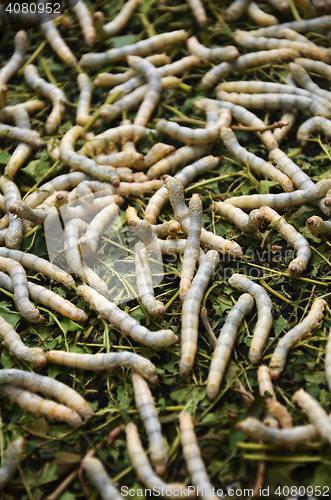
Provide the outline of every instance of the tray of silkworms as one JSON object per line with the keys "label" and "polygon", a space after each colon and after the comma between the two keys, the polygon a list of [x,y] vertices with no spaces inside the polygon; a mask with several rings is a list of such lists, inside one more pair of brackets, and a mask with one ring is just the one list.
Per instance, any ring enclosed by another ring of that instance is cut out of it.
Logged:
{"label": "tray of silkworms", "polygon": [[331,2],[327,0],[191,0],[129,0],[7,1],[0,2],[0,475],[1,500],[58,500],[181,497],[254,499],[330,498],[331,456],[331,237]]}

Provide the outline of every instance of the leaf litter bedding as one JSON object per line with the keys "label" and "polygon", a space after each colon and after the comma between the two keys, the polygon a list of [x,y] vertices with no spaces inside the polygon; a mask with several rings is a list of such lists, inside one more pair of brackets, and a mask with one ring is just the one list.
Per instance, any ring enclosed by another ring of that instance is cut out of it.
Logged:
{"label": "leaf litter bedding", "polygon": [[290,1],[253,3],[248,1],[168,3],[154,0],[88,4],[81,1],[61,6],[61,15],[44,18],[2,14],[2,58],[0,74],[1,190],[0,252],[1,420],[1,457],[0,482],[3,498],[40,499],[113,498],[121,494],[140,497],[145,488],[164,488],[164,496],[174,498],[178,489],[185,495],[187,486],[226,493],[232,487],[238,497],[258,496],[267,487],[271,499],[302,494],[328,496],[330,469],[331,344],[328,340],[329,316],[331,171],[329,142],[331,121],[329,36],[331,24],[328,2]]}

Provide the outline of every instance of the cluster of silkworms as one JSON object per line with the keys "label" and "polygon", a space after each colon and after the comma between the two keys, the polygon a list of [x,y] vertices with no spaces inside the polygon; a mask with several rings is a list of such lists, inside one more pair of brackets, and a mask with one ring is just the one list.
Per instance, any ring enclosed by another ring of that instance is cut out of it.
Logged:
{"label": "cluster of silkworms", "polygon": [[[94,311],[103,324],[117,334],[121,345],[96,354],[71,351],[65,337],[66,350],[47,350],[43,332],[39,340],[25,340],[0,310],[0,337],[11,358],[22,369],[0,369],[0,392],[27,413],[63,422],[77,430],[98,416],[76,389],[34,371],[52,364],[107,374],[119,368],[131,370],[131,392],[148,441],[149,458],[135,423],[126,422],[127,453],[136,477],[147,489],[159,488],[164,497],[195,496],[186,484],[165,482],[172,457],[149,384],[156,387],[165,371],[136,351],[136,346],[145,351],[178,353],[178,372],[185,382],[194,379],[198,362],[201,320],[210,334],[211,350],[209,373],[204,382],[208,402],[221,399],[226,372],[240,332],[251,332],[246,363],[257,366],[258,391],[265,403],[261,420],[250,416],[236,425],[248,439],[291,449],[317,439],[331,444],[331,423],[325,410],[303,387],[292,396],[311,423],[293,427],[292,414],[279,399],[271,381],[283,377],[290,351],[322,324],[328,304],[315,289],[300,320],[278,340],[271,357],[266,355],[275,323],[272,295],[285,298],[263,281],[234,272],[229,279],[218,279],[223,262],[245,262],[245,238],[253,237],[264,245],[270,232],[294,251],[282,274],[290,280],[304,280],[312,258],[310,240],[331,235],[331,175],[311,178],[282,146],[295,128],[297,145],[306,146],[320,132],[327,141],[331,139],[331,92],[315,83],[316,78],[331,80],[331,51],[323,46],[331,29],[330,1],[297,0],[293,12],[302,9],[308,18],[280,23],[276,15],[289,16],[294,2],[269,0],[265,10],[251,0],[237,0],[221,9],[220,23],[232,32],[231,45],[206,46],[204,30],[194,36],[183,28],[157,34],[139,0],[128,0],[115,18],[106,23],[105,15],[79,0],[71,6],[84,37],[84,53],[80,60],[62,37],[58,26],[73,23],[63,15],[58,21],[31,15],[31,22],[37,24],[63,70],[75,75],[76,102],[68,84],[58,85],[46,61],[28,51],[30,31],[19,30],[15,36],[13,55],[0,70],[0,140],[11,153],[0,179],[0,207],[3,213],[0,223],[0,288],[13,300],[16,311],[32,330],[59,314],[84,325]],[[179,413],[178,439],[193,486],[204,496],[213,488],[199,448],[189,404]],[[94,448],[85,455],[80,467],[103,499],[122,498]],[[233,304],[216,339],[205,308],[211,287],[225,286],[232,291]],[[111,238],[125,227],[130,249],[135,285],[128,285],[104,250],[108,243],[122,247]],[[0,491],[9,484],[24,455],[24,440],[14,435],[1,459]],[[44,153],[54,165],[30,190],[20,183],[20,169]],[[109,48],[108,40],[120,35],[135,16],[141,19],[147,35],[127,45]],[[112,299],[111,274],[136,298],[146,322],[140,322],[121,301],[122,295]],[[183,81],[197,77],[206,97],[193,98],[189,118],[168,103],[196,91]],[[153,280],[159,268],[175,271],[179,290],[166,300]],[[242,175],[245,182],[221,195],[199,190],[205,183],[220,179]],[[43,233],[49,246],[59,233],[61,246],[54,259],[33,254],[35,235]],[[211,13],[200,0],[187,0],[199,30],[206,29]],[[296,227],[287,214],[293,208],[308,204],[312,211],[304,229]],[[31,97],[20,103],[9,81],[19,78]],[[326,380],[331,391],[331,334],[325,354]],[[66,286],[68,297],[36,283],[38,279]],[[234,23],[247,15],[255,29],[236,31]],[[169,309],[176,300],[180,329],[174,328]],[[229,237],[215,229],[215,219],[234,229]],[[223,173],[221,153],[238,169]],[[255,138],[256,148],[247,147],[238,130]],[[159,10],[170,16],[176,7],[160,3]],[[92,103],[107,89],[99,109]],[[14,12],[9,18],[10,23],[21,22]],[[280,70],[281,84],[275,78],[276,70]],[[176,113],[176,119],[166,119],[171,111]],[[104,51],[93,52],[96,42]],[[253,183],[253,188],[244,186],[247,179]],[[0,20],[8,27],[0,9]],[[55,166],[63,170],[54,176]],[[178,267],[168,265],[170,257]],[[260,111],[268,111],[263,121]],[[259,81],[251,75],[264,75]]]}

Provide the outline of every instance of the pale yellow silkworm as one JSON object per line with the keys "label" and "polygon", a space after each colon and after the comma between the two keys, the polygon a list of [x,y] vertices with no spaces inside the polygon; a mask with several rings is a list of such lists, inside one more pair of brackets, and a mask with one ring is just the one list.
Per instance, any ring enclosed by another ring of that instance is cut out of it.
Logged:
{"label": "pale yellow silkworm", "polygon": [[220,257],[218,253],[214,250],[210,250],[205,256],[203,260],[200,264],[197,272],[187,293],[183,304],[181,320],[182,324],[181,341],[181,357],[179,367],[180,372],[186,374],[192,370],[197,349],[199,318],[201,304],[209,282],[213,278],[218,266]]}
{"label": "pale yellow silkworm", "polygon": [[123,351],[119,352],[91,354],[85,354],[62,351],[48,351],[46,354],[47,363],[53,363],[85,370],[89,370],[98,372],[105,371],[112,371],[119,367],[133,368],[155,386],[158,382],[158,379],[155,366],[147,359],[135,353]]}
{"label": "pale yellow silkworm", "polygon": [[117,152],[106,155],[102,154],[98,154],[96,157],[96,162],[100,165],[110,165],[116,168],[121,167],[126,167],[135,168],[136,165],[140,163],[144,160],[144,156],[140,153],[132,151],[129,152],[125,151],[120,151],[122,152]]}
{"label": "pale yellow silkworm", "polygon": [[331,234],[331,221],[324,221],[321,217],[317,216],[313,216],[309,218],[308,218],[306,222],[306,224],[310,231],[314,234]]}
{"label": "pale yellow silkworm", "polygon": [[234,0],[231,4],[225,11],[223,14],[223,16],[226,22],[233,22],[237,21],[243,16],[247,9],[249,4],[251,3],[251,0]]}
{"label": "pale yellow silkworm", "polygon": [[265,26],[278,25],[279,23],[278,19],[274,16],[263,11],[255,2],[251,2],[248,7],[247,9],[247,13],[250,18],[258,25],[261,26]]}
{"label": "pale yellow silkworm", "polygon": [[24,109],[29,115],[36,112],[41,110],[45,107],[45,103],[41,100],[35,99],[11,106],[7,106],[0,110],[0,122],[14,121],[15,112]]}
{"label": "pale yellow silkworm", "polygon": [[5,238],[6,246],[11,249],[19,249],[23,238],[23,225],[21,219],[18,219],[11,214],[9,209],[11,205],[17,201],[21,201],[21,197],[19,189],[15,183],[4,176],[0,176],[0,188],[4,194],[4,198],[6,210],[9,218],[9,224]]}
{"label": "pale yellow silkworm", "polygon": [[186,41],[188,34],[184,29],[153,36],[148,39],[137,42],[134,44],[125,45],[125,47],[109,49],[108,51],[96,54],[88,53],[90,54],[84,54],[80,62],[83,67],[87,67],[91,69],[96,70],[101,67],[124,58],[128,55],[132,55],[143,56],[148,55],[152,52],[162,49],[166,46],[171,45],[175,45]]}
{"label": "pale yellow silkworm", "polygon": [[57,55],[65,64],[71,68],[75,68],[77,65],[77,59],[66,44],[62,38],[53,21],[54,20],[48,20],[50,21],[40,23],[40,26],[47,41],[53,50]]}
{"label": "pale yellow silkworm", "polygon": [[220,79],[225,78],[233,72],[242,72],[248,69],[260,66],[297,58],[301,55],[297,50],[286,48],[281,49],[277,49],[261,51],[243,55],[233,62],[223,62],[215,66],[204,75],[201,82],[201,86],[204,88],[208,88],[212,87],[218,83]]}
{"label": "pale yellow silkworm", "polygon": [[1,139],[9,139],[25,143],[35,148],[39,148],[42,146],[42,142],[40,138],[40,134],[37,132],[32,130],[24,129],[7,125],[0,123],[0,134]]}
{"label": "pale yellow silkworm", "polygon": [[197,262],[199,257],[200,243],[200,238],[202,223],[203,206],[199,194],[193,194],[189,204],[190,222],[185,250],[182,264],[181,277],[179,288],[179,296],[181,301],[184,301],[193,279]]}
{"label": "pale yellow silkworm", "polygon": [[249,313],[253,306],[254,302],[250,294],[244,294],[239,297],[237,302],[229,313],[226,319],[218,338],[214,353],[213,352],[207,383],[207,394],[210,399],[215,399],[218,395],[220,386],[225,372],[230,359],[231,353],[234,347],[240,325],[244,317]]}
{"label": "pale yellow silkworm", "polygon": [[83,0],[79,0],[72,3],[72,9],[75,14],[77,18],[83,33],[86,44],[91,48],[94,44],[96,36],[95,29],[93,25],[92,18],[88,8]]}
{"label": "pale yellow silkworm", "polygon": [[322,439],[330,444],[331,442],[331,422],[327,413],[315,399],[303,389],[301,389],[294,394],[293,399],[302,409],[307,416],[314,427],[317,433]]}
{"label": "pale yellow silkworm", "polygon": [[127,183],[122,181],[119,186],[115,188],[115,192],[124,198],[132,196],[137,196],[142,197],[147,194],[153,193],[159,189],[160,189],[162,185],[162,181],[157,179],[147,181],[143,182],[136,183],[138,182]]}
{"label": "pale yellow silkworm", "polygon": [[149,168],[156,164],[156,163],[160,161],[166,156],[174,152],[175,152],[175,147],[171,145],[162,143],[155,143],[145,156],[144,159],[144,168]]}
{"label": "pale yellow silkworm", "polygon": [[10,354],[14,356],[18,359],[20,359],[39,367],[42,367],[46,365],[46,357],[44,352],[39,348],[30,348],[23,343],[20,336],[12,327],[9,323],[8,323],[0,316],[0,338],[2,339],[3,343],[8,349]]}
{"label": "pale yellow silkworm", "polygon": [[0,470],[0,491],[2,491],[13,477],[23,457],[24,450],[25,446],[25,442],[23,438],[19,438],[9,443],[5,450]]}
{"label": "pale yellow silkworm", "polygon": [[[32,147],[29,145],[22,142],[16,148],[6,166],[3,174],[11,178],[13,178],[18,170],[26,161],[30,157],[32,153]],[[15,126],[23,129],[30,130],[30,125],[29,116],[27,112],[24,108],[17,108],[14,112],[14,118]]]}
{"label": "pale yellow silkworm", "polygon": [[149,261],[146,248],[143,242],[136,243],[134,248],[135,258],[135,268],[137,291],[139,298],[149,314],[153,316],[159,317],[164,315],[165,309],[163,303],[155,298],[153,287],[152,275],[150,270]]}
{"label": "pale yellow silkworm", "polygon": [[265,346],[273,323],[272,308],[272,303],[267,293],[262,287],[245,276],[235,272],[228,281],[228,284],[234,288],[242,292],[246,292],[252,295],[256,303],[258,318],[253,334],[249,355],[250,362],[254,364],[258,363],[262,354],[262,352]]}
{"label": "pale yellow silkworm", "polygon": [[265,396],[267,394],[266,404],[266,408],[269,413],[275,418],[279,421],[281,428],[293,427],[293,424],[291,415],[286,408],[286,407],[277,401],[271,379],[269,367],[265,366],[260,366],[258,370],[258,374],[259,390],[261,396]]}
{"label": "pale yellow silkworm", "polygon": [[224,61],[229,61],[236,60],[240,54],[235,46],[219,47],[212,49],[210,49],[201,44],[198,39],[194,35],[187,40],[187,47],[190,53],[198,57],[205,62],[220,63]]}
{"label": "pale yellow silkworm", "polygon": [[307,72],[318,73],[324,76],[330,80],[331,80],[331,69],[330,65],[323,62],[310,59],[306,58],[299,58],[294,60],[294,64],[295,63],[302,66]]}
{"label": "pale yellow silkworm", "polygon": [[189,5],[192,11],[193,15],[196,20],[196,21],[200,28],[205,28],[208,22],[207,16],[203,4],[201,0],[186,0]]}
{"label": "pale yellow silkworm", "polygon": [[104,40],[108,39],[115,36],[119,34],[121,30],[125,27],[137,6],[140,5],[140,0],[128,0],[123,7],[117,16],[110,22],[104,25],[104,16],[102,12],[96,12],[93,16],[93,23],[95,27],[96,31],[98,37]]}
{"label": "pale yellow silkworm", "polygon": [[297,132],[297,138],[300,143],[304,145],[309,141],[310,137],[315,131],[319,131],[323,132],[327,140],[330,141],[331,139],[331,120],[320,116],[316,116],[307,120],[301,124]]}
{"label": "pale yellow silkworm", "polygon": [[24,77],[27,84],[40,94],[48,98],[53,103],[53,109],[46,121],[45,129],[47,135],[53,135],[56,131],[61,122],[64,115],[66,98],[62,90],[40,77],[36,66],[30,64],[24,68]]}
{"label": "pale yellow silkworm", "polygon": [[324,309],[327,304],[325,300],[316,298],[313,303],[310,311],[306,318],[285,334],[279,342],[272,356],[270,363],[270,370],[272,378],[276,379],[279,377],[285,366],[288,352],[293,346],[303,338],[310,335],[314,329],[316,329],[320,322],[324,317]]}
{"label": "pale yellow silkworm", "polygon": [[219,497],[213,493],[213,488],[211,484],[204,464],[202,459],[200,450],[197,442],[197,438],[194,429],[193,419],[189,413],[182,413],[179,418],[180,432],[180,437],[184,458],[194,486],[202,491],[201,496],[208,498],[211,500],[217,500]]}
{"label": "pale yellow silkworm", "polygon": [[77,82],[80,92],[79,98],[77,106],[76,117],[77,124],[83,126],[91,119],[90,113],[91,91],[91,83],[89,78],[86,73],[80,73],[77,78]]}
{"label": "pale yellow silkworm", "polygon": [[231,152],[235,158],[245,165],[250,167],[253,171],[280,184],[285,192],[293,192],[293,184],[289,177],[283,173],[277,168],[266,162],[261,158],[250,152],[239,143],[234,132],[233,132],[231,128],[225,127],[221,127],[219,133],[222,140],[225,145]]}
{"label": "pale yellow silkworm", "polygon": [[167,453],[167,449],[162,434],[161,425],[158,417],[158,413],[155,406],[155,402],[147,383],[143,377],[140,374],[133,370],[132,375],[132,380],[134,393],[135,403],[142,421],[144,425],[146,433],[148,437],[151,457],[152,462],[158,475],[162,476],[165,471],[168,458]]}
{"label": "pale yellow silkworm", "polygon": [[11,403],[16,403],[21,407],[23,411],[38,416],[44,416],[52,420],[55,420],[67,422],[72,427],[77,428],[83,424],[81,417],[79,416],[77,412],[65,406],[43,398],[24,388],[8,384],[0,385],[0,391],[2,392],[10,399]]}
{"label": "pale yellow silkworm", "polygon": [[90,287],[85,285],[80,285],[77,290],[78,295],[83,297],[85,301],[89,303],[90,307],[98,313],[102,317],[107,320],[117,329],[121,331],[124,336],[128,335],[136,341],[153,348],[156,349],[167,347],[178,342],[178,337],[170,330],[161,330],[153,333],[143,326],[140,325],[137,321],[104,297]]}
{"label": "pale yellow silkworm", "polygon": [[263,212],[259,209],[254,210],[248,215],[240,209],[232,205],[220,201],[213,203],[212,208],[216,213],[221,215],[225,217],[231,221],[244,233],[257,231],[262,225],[264,220],[264,216]]}
{"label": "pale yellow silkworm", "polygon": [[94,457],[86,456],[82,462],[82,465],[92,484],[103,500],[123,500],[122,496],[117,489],[111,482],[105,469],[101,461]]}

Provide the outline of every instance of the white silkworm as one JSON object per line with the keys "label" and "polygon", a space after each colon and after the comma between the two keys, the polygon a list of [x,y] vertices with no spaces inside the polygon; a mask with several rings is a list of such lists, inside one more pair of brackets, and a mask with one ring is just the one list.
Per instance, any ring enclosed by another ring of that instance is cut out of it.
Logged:
{"label": "white silkworm", "polygon": [[285,153],[278,148],[276,148],[269,153],[269,158],[276,163],[278,168],[288,176],[297,188],[303,190],[307,190],[311,188],[314,188],[314,184],[310,177],[302,171],[300,167],[295,164]]}
{"label": "white silkworm", "polygon": [[327,100],[329,102],[331,98],[331,92],[320,88],[317,84],[315,84],[306,71],[300,64],[290,63],[288,66],[292,76],[296,83],[308,91],[315,95]]}
{"label": "white silkworm", "polygon": [[4,176],[0,176],[0,188],[4,194],[4,199],[5,203],[6,211],[9,217],[9,225],[5,239],[6,245],[9,248],[14,249],[18,249],[21,244],[23,236],[23,225],[21,219],[17,219],[10,213],[9,208],[14,202],[21,200],[20,192],[18,188],[14,182],[8,179]]}
{"label": "white silkworm", "polygon": [[278,447],[285,448],[293,450],[298,446],[309,443],[317,438],[317,433],[313,425],[304,425],[281,429],[272,428],[265,425],[257,419],[252,417],[248,417],[236,425],[236,428],[245,434],[249,438],[255,441],[262,441]]}
{"label": "white silkworm", "polygon": [[248,15],[257,25],[264,26],[278,25],[279,23],[278,19],[274,16],[263,11],[255,2],[251,2],[247,8],[247,13]]}
{"label": "white silkworm", "polygon": [[323,132],[327,140],[330,141],[331,139],[331,121],[323,117],[316,116],[307,120],[301,124],[297,132],[297,138],[304,146],[309,140],[311,135],[317,130]]}
{"label": "white silkworm", "polygon": [[188,164],[193,161],[197,160],[203,156],[207,153],[207,148],[203,146],[185,146],[178,149],[172,153],[166,158],[160,160],[150,167],[147,173],[148,177],[152,178],[157,178],[169,172],[176,170],[179,166],[183,165]]}
{"label": "white silkworm", "polygon": [[47,135],[53,135],[56,131],[62,120],[65,110],[65,106],[66,98],[62,90],[61,90],[53,84],[49,83],[39,76],[37,67],[30,64],[24,68],[24,77],[26,82],[37,92],[51,100],[53,107],[52,111],[46,121],[45,129]]}
{"label": "white silkworm", "polygon": [[23,252],[16,250],[11,250],[7,248],[0,247],[0,256],[15,260],[19,262],[22,266],[45,275],[51,279],[63,283],[67,288],[76,283],[71,276],[53,264],[35,255]]}
{"label": "white silkworm", "polygon": [[331,423],[327,413],[315,399],[303,389],[301,389],[294,394],[293,399],[302,409],[307,415],[310,421],[314,427],[317,433],[322,439],[330,444],[331,442]]}
{"label": "white silkworm", "polygon": [[184,301],[193,279],[197,262],[199,257],[200,243],[200,238],[202,223],[203,206],[199,194],[193,194],[189,204],[190,218],[190,222],[182,265],[181,278],[179,288],[179,296],[181,301]]}
{"label": "white silkworm", "polygon": [[245,165],[249,165],[253,171],[280,184],[285,191],[289,192],[293,191],[293,186],[292,182],[288,177],[288,176],[281,172],[275,167],[269,163],[265,162],[263,159],[248,151],[242,146],[239,143],[234,132],[229,127],[221,127],[219,134],[224,144],[232,153],[235,157]]}
{"label": "white silkworm", "polygon": [[17,386],[21,386],[35,393],[39,392],[49,397],[57,399],[61,403],[75,411],[86,421],[91,418],[94,414],[89,405],[77,392],[66,385],[56,380],[49,377],[39,375],[35,373],[16,369],[5,369],[0,371],[0,386],[4,384],[9,384]]}
{"label": "white silkworm", "polygon": [[263,287],[255,283],[245,276],[236,273],[231,276],[227,283],[234,288],[242,292],[246,292],[252,295],[256,303],[258,318],[254,331],[249,354],[250,363],[255,364],[259,362],[263,350],[265,346],[273,323],[272,310],[272,303],[267,293],[263,288]]}
{"label": "white silkworm", "polygon": [[134,196],[138,196],[142,197],[147,194],[156,191],[161,188],[162,184],[162,180],[153,179],[153,180],[142,182],[133,182],[131,183],[121,182],[119,186],[115,188],[115,192],[121,196],[125,197]]}
{"label": "white silkworm", "polygon": [[142,242],[137,242],[134,248],[135,256],[135,269],[137,289],[139,297],[147,311],[150,315],[158,317],[163,315],[165,311],[164,306],[161,301],[157,300],[154,294],[152,277],[146,248]]}
{"label": "white silkworm", "polygon": [[286,333],[279,342],[272,356],[270,363],[270,370],[272,378],[275,379],[279,377],[285,366],[288,352],[293,346],[303,338],[311,334],[312,331],[317,328],[318,325],[324,317],[324,309],[327,304],[325,300],[316,298],[314,301],[310,311],[306,318]]}
{"label": "white silkworm", "polygon": [[138,342],[156,349],[167,347],[179,341],[178,337],[170,330],[161,330],[153,333],[143,326],[142,326],[134,319],[111,302],[90,287],[85,285],[80,285],[77,290],[78,295],[83,297],[86,302],[88,302],[93,310],[97,311],[100,316],[107,320],[117,329],[121,331],[124,336],[128,335]]}
{"label": "white silkworm", "polygon": [[331,234],[331,221],[324,221],[321,217],[317,216],[311,216],[313,217],[308,218],[306,222],[306,224],[310,231],[314,234]]}
{"label": "white silkworm", "polygon": [[[33,300],[42,304],[46,307],[49,307],[65,316],[70,318],[75,321],[86,321],[88,318],[84,312],[69,301],[63,298],[59,295],[39,285],[29,282],[28,283],[28,290],[30,295]],[[10,291],[14,290],[12,279],[6,274],[0,271],[0,286]]]}
{"label": "white silkworm", "polygon": [[29,115],[36,112],[41,110],[45,107],[45,103],[41,100],[35,99],[11,106],[7,106],[0,110],[0,121],[3,122],[14,120],[15,112],[24,109]]}
{"label": "white silkworm", "polygon": [[0,491],[3,490],[14,475],[23,457],[24,450],[25,446],[25,442],[23,438],[19,438],[10,443],[6,448],[1,465],[0,472]]}
{"label": "white silkworm", "polygon": [[220,256],[215,250],[211,250],[205,254],[204,260],[200,264],[197,272],[188,291],[183,304],[181,320],[182,322],[181,345],[181,357],[179,367],[180,372],[187,374],[192,370],[197,349],[198,335],[199,315],[202,301],[208,285],[209,281],[214,275],[219,263]]}
{"label": "white silkworm", "polygon": [[40,138],[40,134],[37,132],[32,130],[24,129],[7,125],[0,123],[0,135],[1,139],[10,139],[25,143],[35,148],[39,148],[42,146],[42,142]]}
{"label": "white silkworm", "polygon": [[220,63],[224,61],[230,61],[234,60],[238,58],[240,54],[235,46],[219,47],[212,49],[210,49],[201,44],[195,36],[191,36],[187,41],[187,47],[190,53],[198,57],[205,62]]}
{"label": "white silkworm", "polygon": [[82,462],[82,465],[91,482],[98,493],[99,493],[102,500],[122,500],[123,498],[117,489],[111,482],[106,471],[105,470],[101,461],[94,457],[86,456]]}
{"label": "white silkworm", "polygon": [[320,60],[326,63],[330,63],[330,58],[325,49],[314,44],[310,43],[306,43],[284,39],[261,37],[257,37],[245,35],[244,36],[235,34],[234,38],[237,44],[245,47],[245,49],[266,50],[289,48],[295,50],[305,57]]}
{"label": "white silkworm", "polygon": [[74,146],[83,131],[82,126],[74,126],[64,135],[60,143],[59,149],[60,151],[60,157],[62,162],[67,165],[73,170],[77,170],[82,171],[102,181],[110,181],[115,185],[119,185],[119,178],[115,168],[111,166],[99,165],[93,160],[74,151]]}
{"label": "white silkworm", "polygon": [[152,52],[162,49],[166,46],[171,45],[175,45],[186,41],[188,34],[184,29],[153,36],[148,39],[137,42],[134,44],[125,45],[125,47],[109,49],[108,51],[96,54],[88,53],[90,54],[84,54],[79,63],[83,66],[95,70],[105,65],[119,60],[124,58],[128,55],[132,55],[143,56],[148,55]]}
{"label": "white silkworm", "polygon": [[331,16],[325,15],[327,16],[322,16],[315,19],[304,19],[302,20],[283,23],[277,26],[272,26],[265,28],[260,28],[249,32],[249,36],[264,37],[275,37],[280,30],[285,27],[296,31],[300,33],[308,31],[319,32],[325,32],[330,28],[331,24]]}
{"label": "white silkworm", "polygon": [[102,12],[96,12],[93,16],[93,21],[96,31],[98,37],[104,40],[115,36],[119,34],[120,32],[128,22],[134,11],[139,4],[140,6],[140,0],[128,0],[125,4],[122,9],[116,17],[110,22],[104,25],[104,17]]}
{"label": "white silkworm", "polygon": [[7,64],[0,70],[0,82],[1,92],[6,83],[13,77],[23,64],[24,59],[27,47],[27,35],[25,31],[21,30],[16,33],[14,41],[15,50],[14,53]]}
{"label": "white silkworm", "polygon": [[[168,190],[168,194],[170,202],[174,211],[175,219],[180,222],[183,230],[184,236],[187,236],[190,224],[189,211],[185,203],[184,192],[184,188],[179,179],[168,175],[162,177]],[[242,249],[236,242],[227,240],[213,233],[202,228],[200,238],[201,245],[209,249],[213,249],[223,254],[227,254],[235,256],[242,256]]]}
{"label": "white silkworm", "polygon": [[146,126],[160,98],[162,87],[161,79],[155,67],[149,62],[137,56],[129,55],[127,59],[128,64],[136,71],[144,75],[148,82],[148,87],[142,103],[138,110],[137,114],[134,121],[134,125]]}
{"label": "white silkworm", "polygon": [[205,28],[208,22],[207,16],[202,2],[200,1],[202,0],[187,0],[187,4],[188,3],[197,22],[200,28]]}
{"label": "white silkworm", "polygon": [[218,395],[220,386],[225,372],[230,359],[231,353],[234,347],[240,325],[244,317],[249,313],[252,308],[254,303],[251,295],[245,293],[239,297],[238,301],[231,310],[228,315],[220,333],[218,339],[212,358],[207,383],[207,394],[210,399],[215,399]]}
{"label": "white silkworm", "polygon": [[271,379],[269,367],[265,366],[260,366],[258,370],[258,374],[259,390],[261,396],[264,396],[267,392],[266,407],[268,412],[275,418],[279,421],[281,428],[293,427],[293,424],[291,415],[286,408],[286,407],[277,401]]}
{"label": "white silkworm", "polygon": [[289,110],[283,113],[281,117],[281,121],[286,122],[287,122],[287,125],[283,126],[284,127],[274,129],[273,131],[273,135],[278,144],[282,142],[284,138],[286,138],[293,127],[296,121],[298,114],[298,110],[294,108],[291,110]]}
{"label": "white silkworm", "polygon": [[294,59],[299,57],[299,53],[297,50],[286,48],[281,49],[277,49],[261,51],[243,55],[233,62],[223,62],[215,66],[204,75],[201,82],[201,86],[204,88],[208,88],[212,87],[219,82],[220,79],[225,78],[233,72],[242,72],[248,69],[276,62],[281,62],[285,60]]}
{"label": "white silkworm", "polygon": [[234,0],[231,4],[225,11],[223,14],[223,16],[226,22],[234,22],[238,20],[243,16],[246,11],[249,4],[250,4],[251,0]]}
{"label": "white silkworm", "polygon": [[144,158],[144,168],[149,168],[156,164],[156,163],[160,161],[166,156],[174,152],[175,152],[175,147],[171,145],[162,143],[156,143],[148,152]]}
{"label": "white silkworm", "polygon": [[47,41],[53,50],[57,55],[65,64],[71,68],[75,68],[77,65],[77,59],[66,44],[62,38],[53,21],[54,20],[48,20],[50,21],[40,23],[40,26]]}
{"label": "white silkworm", "polygon": [[77,105],[76,120],[78,125],[84,126],[91,118],[90,113],[91,91],[91,83],[89,78],[86,73],[80,73],[77,78],[77,82],[80,92],[79,100]]}
{"label": "white silkworm", "polygon": [[[13,178],[16,173],[21,166],[25,163],[32,153],[32,147],[29,145],[22,142],[16,148],[6,166],[4,171],[4,175]],[[14,112],[14,120],[16,127],[28,130],[30,129],[30,125],[29,116],[27,112],[24,108],[17,108]]]}
{"label": "white silkworm", "polygon": [[123,351],[115,353],[84,354],[64,351],[48,351],[46,354],[47,363],[54,363],[84,370],[90,370],[98,372],[105,371],[112,371],[119,367],[126,367],[134,369],[154,385],[158,384],[158,379],[155,366],[147,359],[135,353]]}
{"label": "white silkworm", "polygon": [[8,273],[12,280],[14,291],[14,296],[17,307],[22,316],[33,323],[38,323],[44,320],[44,319],[34,305],[30,302],[29,298],[27,277],[23,266],[17,261],[4,257],[0,257],[0,269]]}
{"label": "white silkworm", "polygon": [[318,73],[326,77],[330,80],[331,80],[331,70],[330,65],[323,62],[310,59],[303,58],[299,58],[294,60],[294,64],[300,65],[308,72]]}
{"label": "white silkworm", "polygon": [[112,153],[108,155],[100,154],[96,156],[96,160],[98,164],[103,165],[110,165],[116,168],[121,167],[130,167],[135,168],[136,165],[140,163],[144,160],[144,156],[140,153],[131,151],[130,152],[124,151]]}
{"label": "white silkworm", "polygon": [[83,0],[79,0],[72,3],[72,9],[76,16],[78,20],[83,33],[86,44],[91,48],[94,44],[96,36],[95,29],[93,25],[92,18],[88,8]]}
{"label": "white silkworm", "polygon": [[140,374],[133,370],[132,375],[132,381],[134,393],[135,403],[144,426],[149,442],[151,456],[151,460],[155,468],[157,475],[162,476],[166,468],[167,460],[168,459],[166,446],[162,434],[161,425],[158,417],[158,413],[155,406],[155,402],[147,383],[143,377]]}
{"label": "white silkworm", "polygon": [[264,215],[262,211],[258,209],[251,211],[249,215],[245,214],[242,210],[236,207],[221,201],[213,203],[212,208],[215,212],[225,217],[234,223],[243,233],[250,232],[255,232],[260,228],[263,223],[264,219]]}
{"label": "white silkworm", "polygon": [[10,354],[14,356],[19,359],[29,362],[36,366],[42,367],[46,365],[46,357],[44,352],[39,348],[30,348],[25,345],[22,341],[20,336],[16,332],[9,323],[7,323],[0,315],[0,338],[2,339],[3,343],[8,349]]}
{"label": "white silkworm", "polygon": [[205,466],[201,457],[201,453],[198,444],[191,415],[188,413],[181,414],[179,419],[180,431],[180,437],[183,453],[190,476],[195,487],[200,489],[203,493],[202,496],[206,496],[211,500],[217,500],[218,496],[212,493],[214,491],[209,479]]}
{"label": "white silkworm", "polygon": [[189,491],[182,486],[184,485],[175,483],[171,484],[166,483],[157,475],[156,475],[151,466],[141,443],[136,425],[130,422],[126,427],[126,438],[128,454],[133,468],[139,480],[146,486],[151,489],[155,488],[160,492],[160,496],[174,500],[179,497],[190,496]]}
{"label": "white silkworm", "polygon": [[297,95],[287,94],[274,94],[262,93],[258,94],[232,93],[228,93],[224,91],[220,91],[216,94],[220,100],[229,101],[235,104],[238,104],[247,107],[257,109],[290,109],[295,108],[304,112],[308,112],[314,115],[323,116],[327,118],[331,118],[331,111],[325,107],[318,101],[311,98]]}
{"label": "white silkworm", "polygon": [[[268,38],[287,39],[287,40],[311,44],[316,47],[316,45],[303,35],[300,34],[296,31],[282,25],[276,33],[271,36],[266,37]],[[235,35],[242,36],[250,36],[251,32],[239,30],[235,30]],[[259,38],[261,37],[256,37]]]}
{"label": "white silkworm", "polygon": [[77,412],[65,406],[43,398],[27,390],[20,387],[8,384],[0,385],[0,391],[2,392],[10,399],[11,403],[16,403],[24,410],[22,411],[38,416],[45,416],[52,420],[64,421],[73,427],[76,428],[82,425],[82,420]]}

